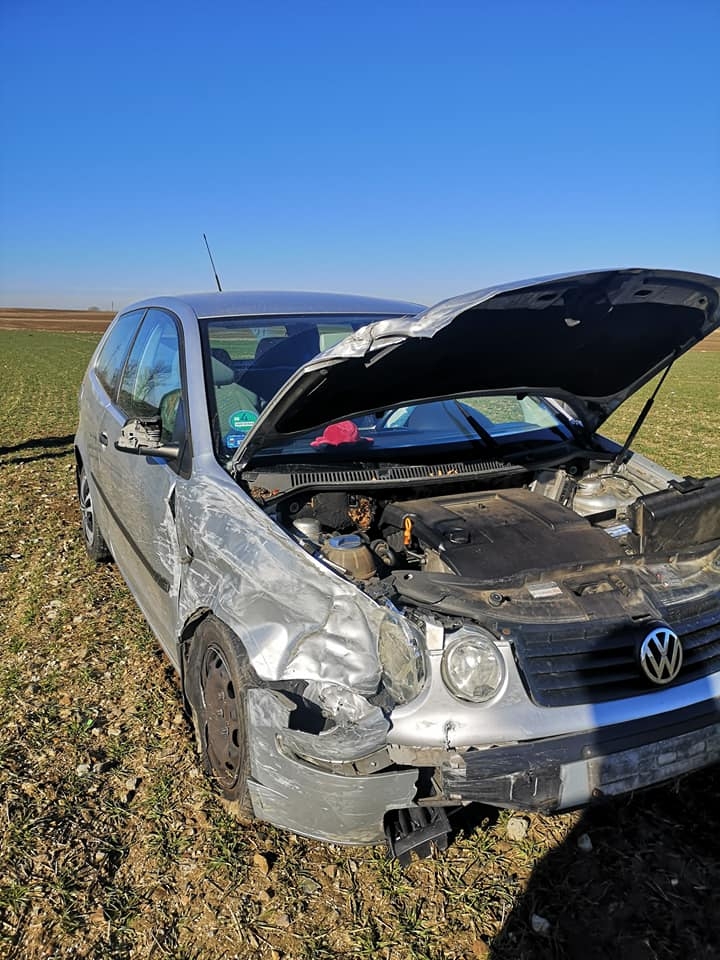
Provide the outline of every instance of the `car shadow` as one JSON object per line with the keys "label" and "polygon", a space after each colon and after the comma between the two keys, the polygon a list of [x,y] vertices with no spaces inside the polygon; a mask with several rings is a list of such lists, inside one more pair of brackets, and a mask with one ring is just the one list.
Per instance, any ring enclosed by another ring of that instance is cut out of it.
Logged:
{"label": "car shadow", "polygon": [[556,960],[674,960],[681,957],[702,960],[720,957],[720,769],[714,768],[687,777],[675,785],[655,788],[621,800],[610,801],[588,808],[562,844],[546,855],[533,871],[525,891],[490,946],[490,960],[516,960],[547,957]]}
{"label": "car shadow", "polygon": [[8,464],[27,463],[42,459],[67,456],[74,441],[74,434],[57,437],[49,437],[29,439],[14,445],[0,446],[0,457],[30,451],[42,450],[48,452],[34,453],[29,456],[10,456],[4,462]]}

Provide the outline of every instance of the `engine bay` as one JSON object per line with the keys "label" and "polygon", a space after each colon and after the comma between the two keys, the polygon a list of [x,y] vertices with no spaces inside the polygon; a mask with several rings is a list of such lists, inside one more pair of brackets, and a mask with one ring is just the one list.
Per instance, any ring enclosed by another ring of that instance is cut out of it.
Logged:
{"label": "engine bay", "polygon": [[396,484],[376,474],[365,483],[362,470],[313,475],[292,471],[289,489],[270,489],[268,483],[281,485],[277,477],[258,476],[249,491],[256,501],[310,553],[373,594],[386,578],[403,571],[450,574],[482,583],[548,569],[638,557],[646,553],[664,555],[720,540],[720,479],[682,480],[640,456],[634,454],[618,468],[604,460],[576,460],[535,470],[495,463],[473,480],[444,469],[430,478]]}

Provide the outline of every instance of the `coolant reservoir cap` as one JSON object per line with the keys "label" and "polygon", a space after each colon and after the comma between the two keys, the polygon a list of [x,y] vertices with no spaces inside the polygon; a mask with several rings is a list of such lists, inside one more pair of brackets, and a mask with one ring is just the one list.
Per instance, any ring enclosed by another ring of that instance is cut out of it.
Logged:
{"label": "coolant reservoir cap", "polygon": [[329,547],[333,549],[344,550],[355,550],[363,547],[364,545],[362,538],[355,534],[348,534],[335,537],[329,538]]}

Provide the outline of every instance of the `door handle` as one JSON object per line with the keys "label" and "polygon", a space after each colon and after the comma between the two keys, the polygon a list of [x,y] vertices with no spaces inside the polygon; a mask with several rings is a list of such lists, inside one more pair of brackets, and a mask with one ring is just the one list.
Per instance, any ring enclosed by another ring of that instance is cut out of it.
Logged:
{"label": "door handle", "polygon": [[101,445],[106,446],[108,445],[108,437],[107,433],[103,431],[99,435],[99,441]]}

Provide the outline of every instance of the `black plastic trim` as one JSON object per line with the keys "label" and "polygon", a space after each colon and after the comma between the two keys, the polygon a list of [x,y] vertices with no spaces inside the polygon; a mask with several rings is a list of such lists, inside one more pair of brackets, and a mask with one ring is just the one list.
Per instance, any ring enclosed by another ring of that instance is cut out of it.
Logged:
{"label": "black plastic trim", "polygon": [[551,810],[557,807],[561,783],[561,767],[565,764],[605,757],[680,737],[684,734],[703,731],[720,723],[720,703],[713,699],[694,704],[681,710],[566,736],[530,741],[519,745],[469,751],[463,755],[464,767],[443,769],[443,792],[453,800],[461,799],[531,810]]}

